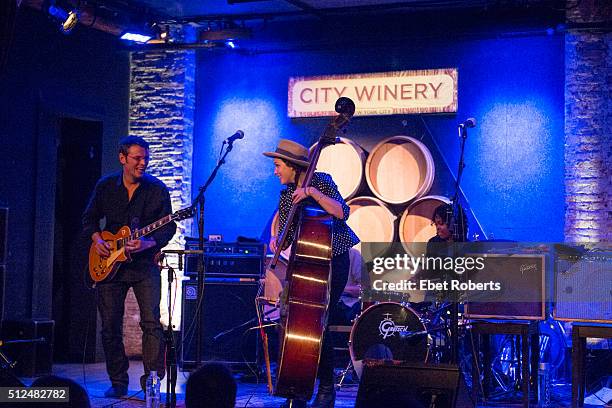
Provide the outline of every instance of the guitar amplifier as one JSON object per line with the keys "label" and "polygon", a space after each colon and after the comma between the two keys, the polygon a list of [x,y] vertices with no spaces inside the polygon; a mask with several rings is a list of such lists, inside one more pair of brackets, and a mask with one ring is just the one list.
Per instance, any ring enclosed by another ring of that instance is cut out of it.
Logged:
{"label": "guitar amplifier", "polygon": [[[206,278],[234,278],[239,277],[255,279],[259,279],[263,274],[264,254],[264,243],[230,243],[214,242],[205,244],[204,253],[205,274]],[[184,274],[187,276],[197,276],[198,270],[197,266],[198,262],[198,255],[187,255],[185,261],[185,267]],[[190,240],[186,243],[186,249],[190,250],[194,250],[198,248],[198,243]]]}
{"label": "guitar amplifier", "polygon": [[479,271],[466,271],[466,278],[476,283],[499,282],[501,287],[499,291],[478,292],[468,295],[468,300],[465,304],[465,316],[469,318],[486,319],[535,320],[546,320],[546,299],[545,286],[546,256],[541,254],[470,254],[469,257],[483,257],[485,267]]}
{"label": "guitar amplifier", "polygon": [[570,321],[604,323],[612,323],[612,252],[590,252],[580,256],[559,256],[556,260],[555,287],[555,300],[554,317],[559,320]]}
{"label": "guitar amplifier", "polygon": [[[255,301],[259,287],[257,282],[219,282],[206,280],[204,287],[204,297],[200,316],[201,320],[203,339],[201,346],[201,356],[203,362],[213,361],[222,362],[237,368],[244,367],[254,367],[258,360],[258,330],[252,329],[258,325]],[[195,317],[198,303],[197,292],[197,283],[187,282],[183,284],[182,319],[182,330],[183,336],[180,357],[180,364],[183,369],[189,369],[195,366],[197,338]]]}

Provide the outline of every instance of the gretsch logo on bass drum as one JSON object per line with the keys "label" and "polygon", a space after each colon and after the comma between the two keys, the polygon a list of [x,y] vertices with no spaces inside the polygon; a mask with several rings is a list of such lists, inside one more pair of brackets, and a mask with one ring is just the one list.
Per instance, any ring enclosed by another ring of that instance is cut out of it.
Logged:
{"label": "gretsch logo on bass drum", "polygon": [[380,321],[379,328],[380,334],[384,340],[388,337],[393,336],[396,332],[399,333],[399,336],[410,333],[407,326],[396,325],[392,318],[390,313],[386,313],[384,318]]}

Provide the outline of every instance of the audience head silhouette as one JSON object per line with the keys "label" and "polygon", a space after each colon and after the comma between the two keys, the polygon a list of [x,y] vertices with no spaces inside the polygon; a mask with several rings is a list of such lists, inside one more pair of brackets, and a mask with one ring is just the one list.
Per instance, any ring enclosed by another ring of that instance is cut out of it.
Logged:
{"label": "audience head silhouette", "polygon": [[32,387],[67,387],[69,394],[69,402],[59,402],[37,403],[35,405],[40,408],[47,407],[79,408],[89,408],[91,407],[89,398],[87,392],[81,385],[70,379],[52,375],[41,377],[32,383]]}
{"label": "audience head silhouette", "polygon": [[229,368],[220,363],[208,363],[199,368],[191,374],[186,384],[185,401],[186,408],[233,408],[235,404],[237,388],[236,382]]}

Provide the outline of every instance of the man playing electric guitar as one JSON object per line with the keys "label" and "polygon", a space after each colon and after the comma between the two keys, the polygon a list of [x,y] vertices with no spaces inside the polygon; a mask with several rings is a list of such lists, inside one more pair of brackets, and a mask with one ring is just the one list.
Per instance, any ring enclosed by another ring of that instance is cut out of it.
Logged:
{"label": "man playing electric guitar", "polygon": [[[140,324],[142,331],[142,346],[144,373],[140,380],[143,390],[150,371],[155,370],[162,376],[164,372],[162,330],[160,319],[161,278],[153,256],[170,241],[176,230],[176,225],[172,220],[146,237],[126,241],[123,249],[132,261],[122,263],[115,276],[97,284],[97,301],[102,323],[102,341],[106,359],[106,367],[112,385],[104,394],[108,397],[120,397],[127,394],[129,378],[128,373],[129,362],[125,352],[122,335],[124,304],[128,289],[132,287],[140,309]],[[105,219],[104,230],[114,234],[127,225],[132,231],[172,213],[168,188],[158,179],[145,173],[149,160],[149,144],[140,137],[129,136],[122,139],[119,144],[119,161],[122,166],[122,171],[102,177],[96,185],[82,219],[84,231],[93,241],[92,247],[99,256],[105,259],[111,255],[112,246],[101,237],[100,220]]]}

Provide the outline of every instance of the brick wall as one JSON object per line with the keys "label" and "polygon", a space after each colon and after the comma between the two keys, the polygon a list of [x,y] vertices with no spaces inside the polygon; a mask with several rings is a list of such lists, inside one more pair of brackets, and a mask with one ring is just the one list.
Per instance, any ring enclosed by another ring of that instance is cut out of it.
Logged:
{"label": "brick wall", "polygon": [[612,242],[612,171],[612,33],[597,29],[602,23],[612,23],[612,3],[594,0],[583,0],[578,7],[567,11],[568,31],[566,35],[565,46],[565,185],[566,192],[565,231],[565,240],[569,242]]}
{"label": "brick wall", "polygon": [[[191,50],[157,50],[159,51],[133,52],[131,56],[130,103],[129,122],[130,134],[142,137],[150,143],[151,159],[147,171],[162,180],[170,190],[173,211],[189,206],[191,202],[191,183],[195,97],[194,79],[195,71],[195,52]],[[124,342],[129,356],[141,356],[141,331],[139,325],[139,309],[132,291],[130,290],[126,304],[124,322]],[[184,244],[184,236],[191,233],[192,220],[187,220],[178,223],[177,233],[169,244],[167,248],[182,248]],[[166,307],[162,305],[162,322],[167,325],[168,319]],[[173,322],[177,325],[179,316],[177,312],[173,316]],[[166,293],[167,288],[162,287],[162,295]],[[177,262],[170,259],[171,264]]]}

